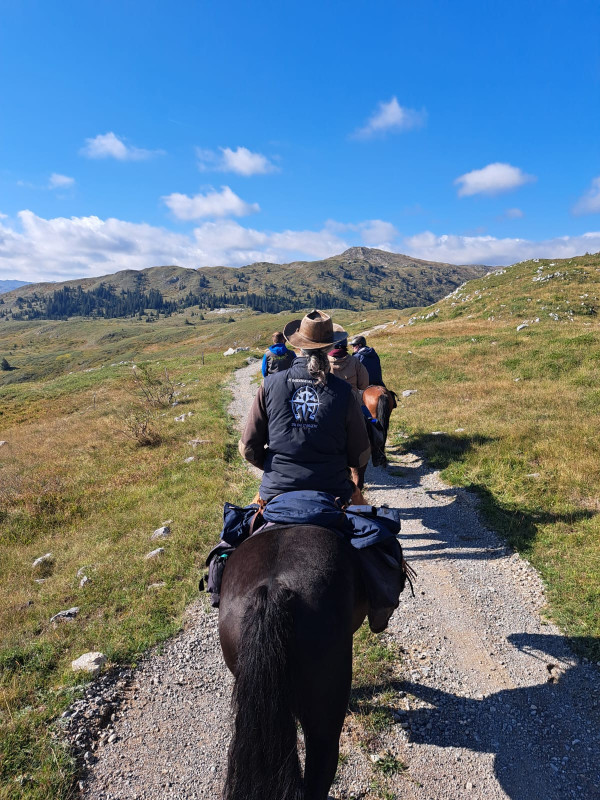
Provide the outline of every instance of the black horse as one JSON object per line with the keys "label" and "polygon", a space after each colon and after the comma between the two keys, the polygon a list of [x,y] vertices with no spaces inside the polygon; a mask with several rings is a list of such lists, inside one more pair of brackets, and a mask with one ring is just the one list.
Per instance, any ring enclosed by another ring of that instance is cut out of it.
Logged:
{"label": "black horse", "polygon": [[[340,735],[348,703],[352,673],[352,636],[365,618],[368,603],[351,546],[332,531],[311,525],[266,529],[242,543],[228,560],[221,588],[219,631],[225,662],[235,677],[233,704],[235,716],[233,735],[229,751],[224,800],[326,800],[337,769]],[[297,721],[304,732],[306,757],[303,776],[297,750]]]}

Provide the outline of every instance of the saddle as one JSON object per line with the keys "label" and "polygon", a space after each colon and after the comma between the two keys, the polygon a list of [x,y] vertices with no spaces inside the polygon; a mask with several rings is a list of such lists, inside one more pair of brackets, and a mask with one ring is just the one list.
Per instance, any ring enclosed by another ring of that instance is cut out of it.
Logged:
{"label": "saddle", "polygon": [[227,502],[224,507],[224,523],[220,542],[209,553],[206,563],[209,569],[207,590],[211,593],[211,602],[214,607],[219,606],[220,583],[227,559],[239,544],[252,535],[259,534],[264,528],[284,527],[290,525],[315,525],[335,532],[362,554],[359,559],[369,595],[369,588],[385,583],[384,573],[391,570],[395,575],[392,594],[401,592],[407,579],[414,597],[412,580],[415,576],[414,571],[403,558],[401,546],[396,538],[401,526],[399,510],[383,506],[355,505],[343,506],[341,500],[327,493],[309,490],[299,490],[278,495],[265,504],[254,503],[242,508]]}

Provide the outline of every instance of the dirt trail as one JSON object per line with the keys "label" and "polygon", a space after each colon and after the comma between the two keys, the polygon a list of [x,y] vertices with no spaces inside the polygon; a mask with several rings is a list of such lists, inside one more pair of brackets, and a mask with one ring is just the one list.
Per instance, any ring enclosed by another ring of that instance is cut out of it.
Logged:
{"label": "dirt trail", "polygon": [[[574,658],[559,631],[539,617],[544,603],[543,585],[529,564],[510,552],[480,521],[474,495],[448,486],[414,454],[398,455],[389,450],[394,469],[370,469],[367,474],[369,501],[403,509],[402,545],[418,575],[415,600],[405,591],[386,635],[404,649],[392,703],[396,724],[385,734],[380,750],[392,753],[408,770],[386,778],[394,797],[418,800],[496,799],[525,800],[600,799],[600,692],[597,667]],[[90,770],[81,787],[83,796],[100,800],[218,798],[223,777],[229,732],[229,699],[231,680],[221,660],[216,629],[216,616],[202,599],[190,607],[184,631],[138,668],[104,740],[89,755]],[[333,798],[375,798],[373,755],[358,747],[347,730],[342,739],[343,763],[331,792]],[[235,372],[233,415],[242,420],[257,386],[251,381],[259,366],[255,364]]]}

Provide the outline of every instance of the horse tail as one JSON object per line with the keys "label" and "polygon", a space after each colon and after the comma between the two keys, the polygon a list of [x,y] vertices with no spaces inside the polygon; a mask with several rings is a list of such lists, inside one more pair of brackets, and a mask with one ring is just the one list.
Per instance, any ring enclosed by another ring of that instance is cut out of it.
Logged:
{"label": "horse tail", "polygon": [[387,392],[382,392],[377,400],[377,409],[376,418],[382,425],[386,438],[387,435],[391,413],[390,402]]}
{"label": "horse tail", "polygon": [[235,716],[234,729],[228,756],[228,769],[224,792],[224,800],[300,800],[304,797],[297,748],[296,722],[292,706],[293,700],[290,651],[293,622],[291,607],[293,591],[274,583],[270,588],[264,585],[257,587],[243,617],[232,702]]}

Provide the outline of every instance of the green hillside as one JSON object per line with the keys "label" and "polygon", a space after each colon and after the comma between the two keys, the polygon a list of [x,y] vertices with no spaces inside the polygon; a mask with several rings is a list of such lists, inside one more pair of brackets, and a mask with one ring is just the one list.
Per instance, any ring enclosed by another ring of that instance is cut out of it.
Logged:
{"label": "green hillside", "polygon": [[[485,274],[489,268],[480,266],[462,266],[424,261],[399,254],[368,248],[354,247],[337,256],[314,262],[295,262],[283,265],[260,263],[238,268],[206,267],[195,270],[172,266],[154,267],[138,271],[128,270],[105,276],[54,283],[31,284],[5,294],[0,302],[0,318],[15,315],[25,319],[46,309],[46,300],[62,289],[96,292],[105,287],[112,287],[115,293],[144,293],[159,292],[164,300],[180,309],[196,305],[206,308],[225,306],[246,306],[262,312],[302,309],[308,306],[347,308],[357,310],[365,308],[403,308],[421,306],[437,301],[465,281]],[[86,310],[78,310],[81,315],[89,315]],[[162,310],[159,306],[150,304],[150,308]]]}
{"label": "green hillside", "polygon": [[414,318],[417,323],[434,313],[439,320],[474,318],[496,321],[516,319],[521,323],[533,325],[545,320],[562,321],[572,321],[578,317],[594,318],[600,307],[600,254],[586,255],[569,259],[535,259],[491,271],[479,280],[472,280],[456,289],[447,297]]}

